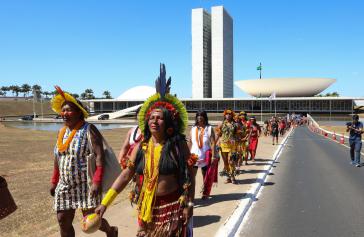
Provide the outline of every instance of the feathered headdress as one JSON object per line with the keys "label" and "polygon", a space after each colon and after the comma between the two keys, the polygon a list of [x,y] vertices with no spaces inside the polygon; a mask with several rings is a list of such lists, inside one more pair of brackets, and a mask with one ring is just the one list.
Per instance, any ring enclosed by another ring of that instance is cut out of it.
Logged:
{"label": "feathered headdress", "polygon": [[166,70],[164,64],[160,64],[160,73],[159,77],[155,80],[156,93],[147,99],[142,106],[138,115],[139,119],[139,127],[143,133],[146,125],[145,124],[149,118],[152,111],[157,108],[164,108],[170,111],[172,116],[172,120],[177,121],[178,123],[180,133],[184,133],[187,126],[188,119],[188,115],[186,110],[182,102],[176,97],[169,94],[170,93],[171,77],[169,77],[167,81],[166,76]]}
{"label": "feathered headdress", "polygon": [[86,118],[90,115],[89,114],[82,105],[79,104],[79,100],[78,102],[73,96],[68,93],[63,91],[59,86],[55,86],[56,91],[57,89],[58,94],[53,97],[51,101],[51,106],[52,110],[58,114],[60,114],[62,109],[62,105],[67,101],[71,102],[77,106],[82,112],[84,116],[84,118]]}
{"label": "feathered headdress", "polygon": [[227,114],[231,114],[233,118],[235,115],[234,111],[233,111],[230,109],[226,109],[225,111],[224,109],[223,115],[225,116]]}

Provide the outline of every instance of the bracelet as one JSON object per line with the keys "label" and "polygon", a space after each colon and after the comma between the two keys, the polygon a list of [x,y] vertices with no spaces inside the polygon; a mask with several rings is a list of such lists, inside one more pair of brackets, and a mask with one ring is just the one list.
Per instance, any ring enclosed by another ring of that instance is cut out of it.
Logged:
{"label": "bracelet", "polygon": [[188,202],[187,205],[189,207],[194,207],[194,203],[192,202]]}
{"label": "bracelet", "polygon": [[111,204],[118,194],[116,190],[112,188],[110,188],[103,199],[101,203],[103,205],[106,207],[107,207]]}

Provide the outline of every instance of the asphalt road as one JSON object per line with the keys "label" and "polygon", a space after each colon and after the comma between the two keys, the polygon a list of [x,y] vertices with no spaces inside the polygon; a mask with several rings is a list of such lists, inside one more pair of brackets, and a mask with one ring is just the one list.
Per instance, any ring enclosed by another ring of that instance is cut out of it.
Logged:
{"label": "asphalt road", "polygon": [[358,168],[349,164],[349,149],[311,132],[305,127],[299,127],[293,132],[276,164],[259,195],[245,218],[240,236],[253,237],[294,237],[303,236],[307,237],[320,236],[338,236],[342,237],[359,236],[364,236],[364,167]]}

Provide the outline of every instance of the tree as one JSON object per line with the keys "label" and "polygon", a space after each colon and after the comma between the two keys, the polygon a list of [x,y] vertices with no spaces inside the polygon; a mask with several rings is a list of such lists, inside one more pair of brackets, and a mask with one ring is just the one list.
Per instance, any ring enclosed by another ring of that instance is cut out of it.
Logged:
{"label": "tree", "polygon": [[[85,98],[83,99],[95,99],[95,97],[93,93],[94,93],[92,89],[87,89],[83,92],[85,93]],[[81,96],[82,98],[82,93]]]}
{"label": "tree", "polygon": [[3,96],[7,94],[1,89],[0,90],[0,96]]}
{"label": "tree", "polygon": [[31,90],[31,86],[28,84],[23,84],[20,88],[20,92],[24,94],[23,95],[24,97],[28,96],[28,94]]}
{"label": "tree", "polygon": [[72,93],[74,94],[70,94],[76,99],[78,99],[80,96],[76,93]]}
{"label": "tree", "polygon": [[104,98],[108,99],[112,99],[111,94],[109,91],[104,91],[103,94]]}
{"label": "tree", "polygon": [[338,92],[334,92],[330,94],[332,95],[331,96],[335,97],[339,97],[339,93]]}
{"label": "tree", "polygon": [[85,100],[87,95],[86,94],[84,91],[82,94],[81,92],[81,99],[84,100]]}
{"label": "tree", "polygon": [[48,96],[52,95],[52,92],[44,91],[42,93],[48,100]]}
{"label": "tree", "polygon": [[9,87],[5,86],[3,86],[2,85],[1,90],[4,94],[5,97],[8,90],[9,91],[10,91]]}
{"label": "tree", "polygon": [[13,85],[9,86],[9,87],[12,92],[14,97],[14,93],[17,98],[18,96],[18,95],[21,90],[19,86],[15,85]]}

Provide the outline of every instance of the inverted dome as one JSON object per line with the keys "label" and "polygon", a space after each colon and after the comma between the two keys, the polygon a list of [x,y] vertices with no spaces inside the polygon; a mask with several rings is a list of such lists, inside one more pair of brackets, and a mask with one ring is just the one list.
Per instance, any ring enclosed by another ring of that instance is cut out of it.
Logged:
{"label": "inverted dome", "polygon": [[156,92],[155,88],[148,86],[138,86],[131,88],[126,91],[123,93],[118,97],[116,98],[119,100],[145,100],[151,96],[152,95],[156,93]]}
{"label": "inverted dome", "polygon": [[256,97],[261,96],[266,97],[270,96],[274,91],[277,97],[308,97],[313,96],[318,94],[330,86],[332,83],[336,82],[336,79],[328,78],[270,78],[268,79],[240,80],[235,82],[235,85],[239,87],[243,91],[251,95]]}

